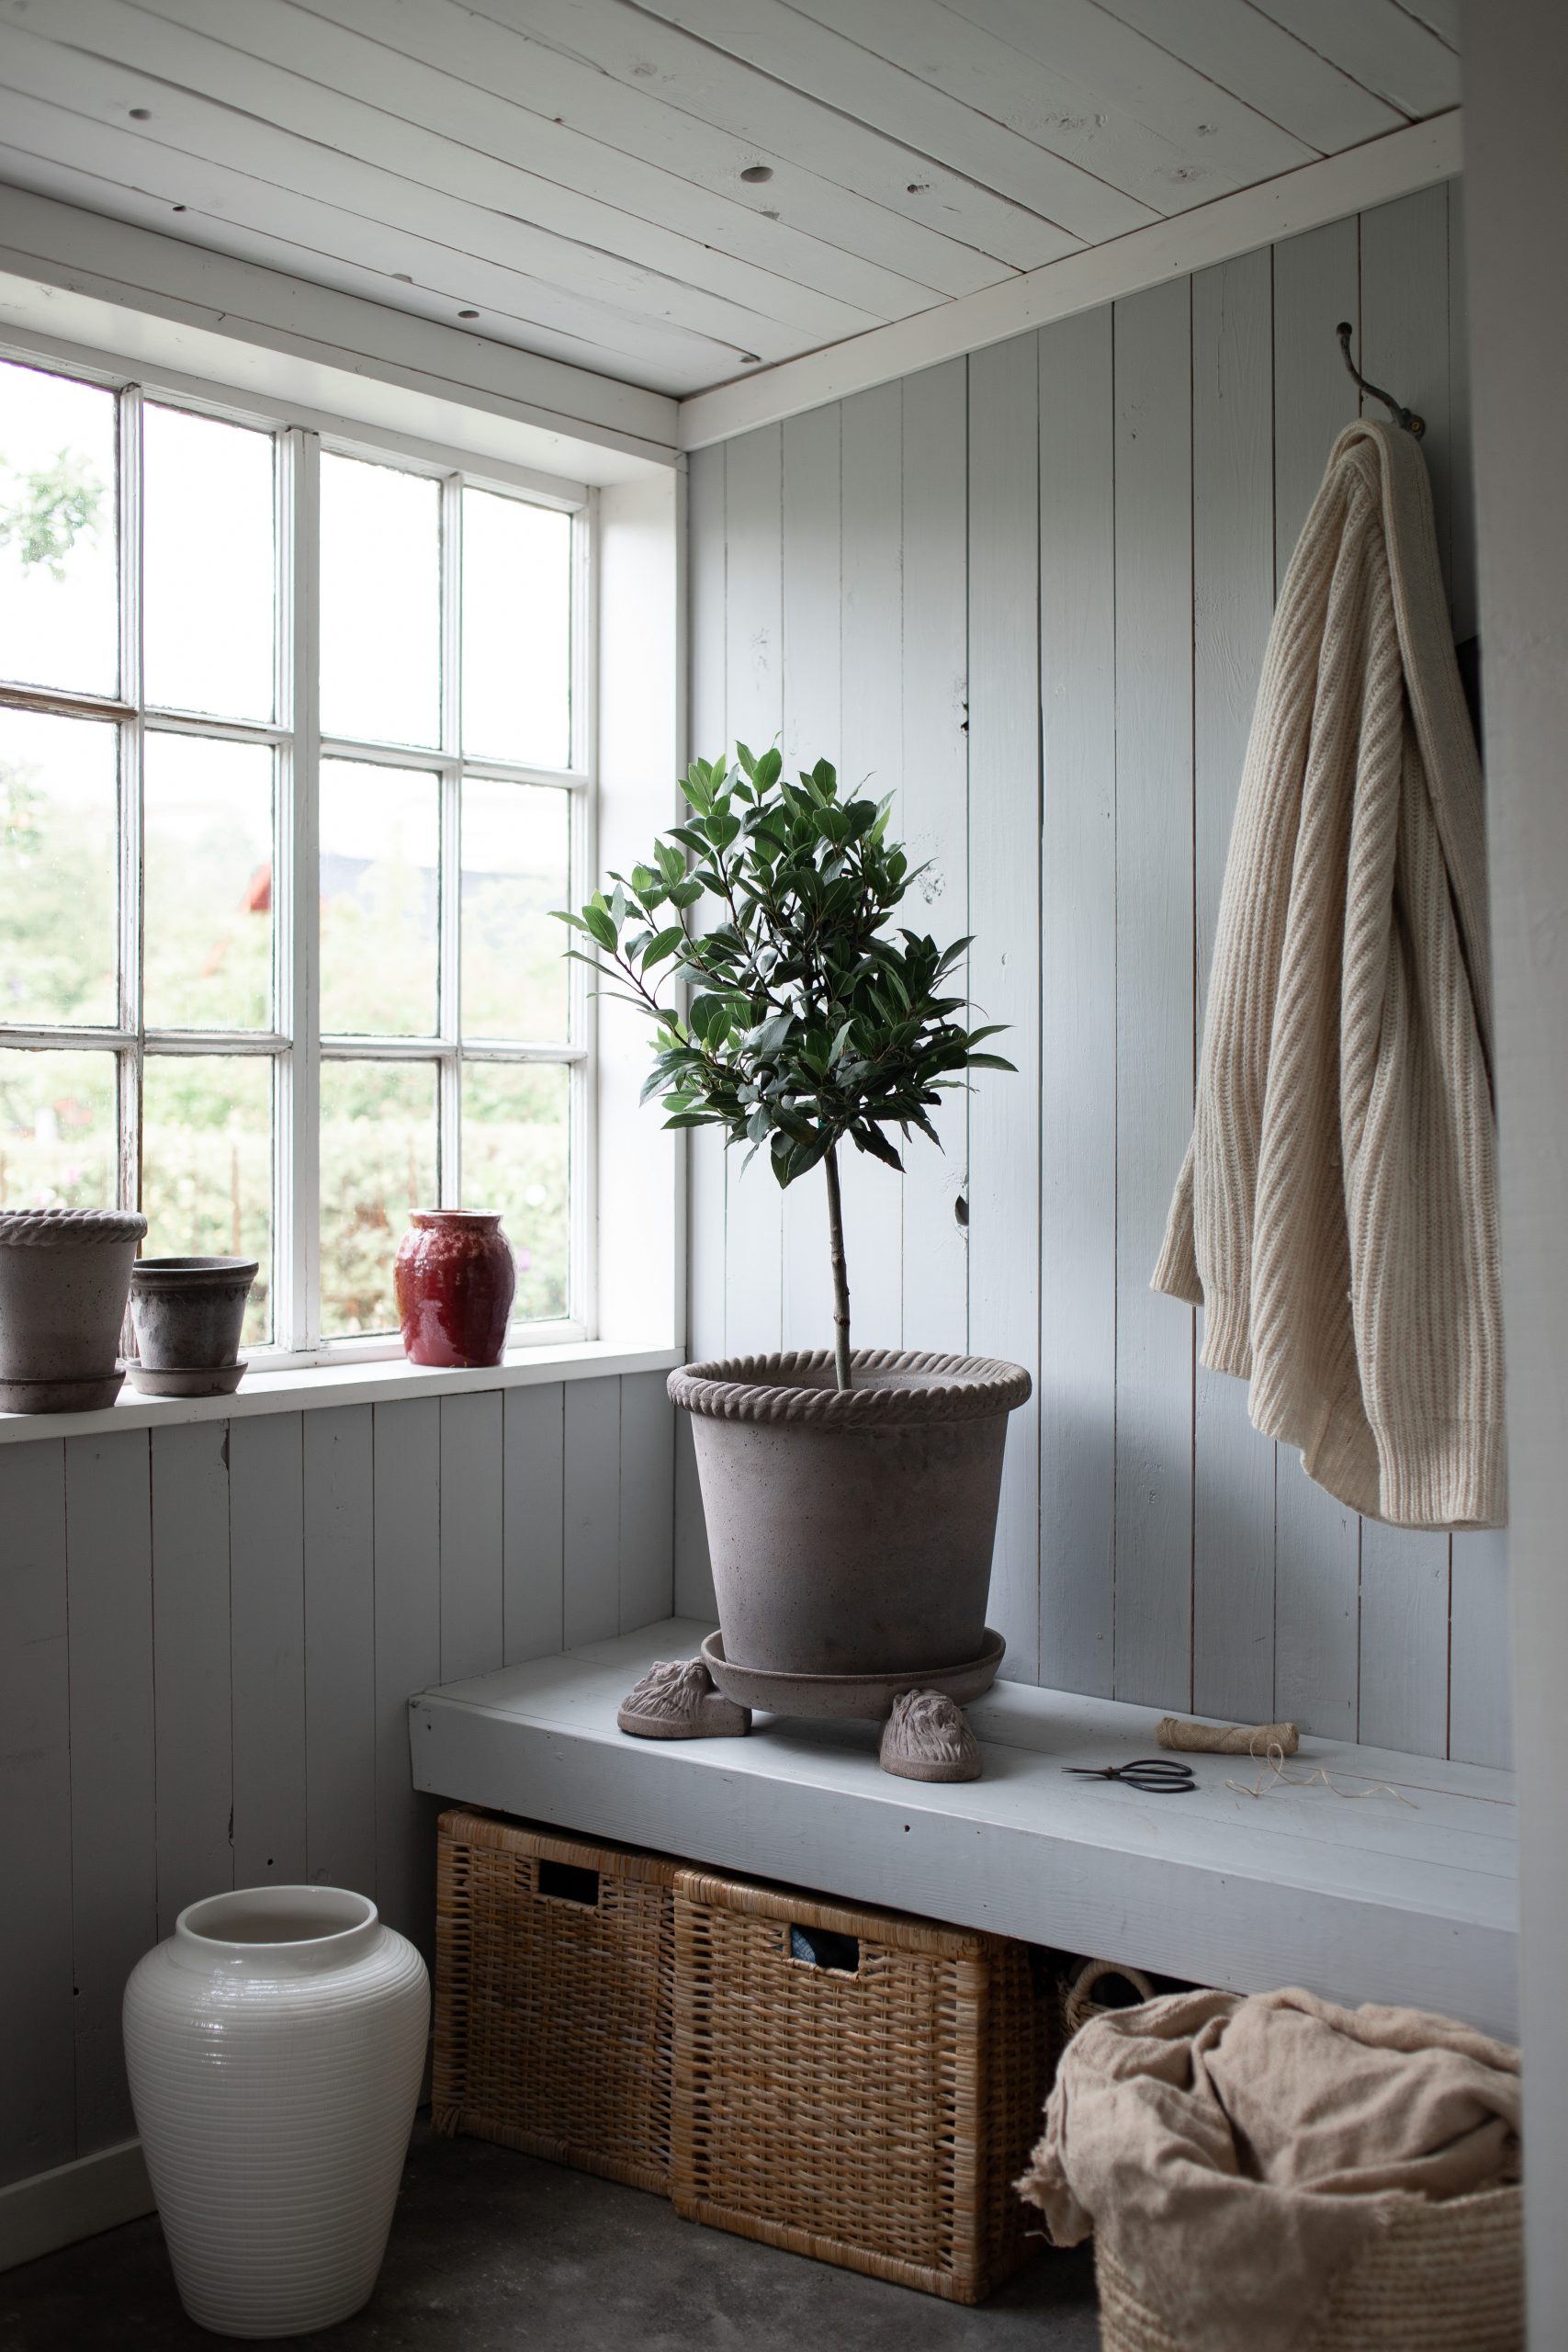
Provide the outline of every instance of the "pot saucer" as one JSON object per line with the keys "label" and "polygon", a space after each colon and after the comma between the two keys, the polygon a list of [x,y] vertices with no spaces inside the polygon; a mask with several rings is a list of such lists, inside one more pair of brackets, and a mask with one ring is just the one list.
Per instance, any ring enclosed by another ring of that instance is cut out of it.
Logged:
{"label": "pot saucer", "polygon": [[1003,1636],[987,1627],[984,1649],[977,1657],[945,1668],[929,1668],[889,1674],[806,1674],[773,1672],[732,1665],[726,1660],[722,1634],[716,1631],[703,1640],[701,1654],[718,1690],[738,1704],[787,1715],[886,1718],[897,1696],[914,1690],[942,1692],[961,1704],[983,1695],[993,1684],[1007,1646]]}
{"label": "pot saucer", "polygon": [[237,1390],[248,1362],[242,1358],[231,1364],[218,1367],[155,1368],[133,1362],[127,1364],[127,1374],[134,1387],[148,1396],[183,1398],[229,1395]]}

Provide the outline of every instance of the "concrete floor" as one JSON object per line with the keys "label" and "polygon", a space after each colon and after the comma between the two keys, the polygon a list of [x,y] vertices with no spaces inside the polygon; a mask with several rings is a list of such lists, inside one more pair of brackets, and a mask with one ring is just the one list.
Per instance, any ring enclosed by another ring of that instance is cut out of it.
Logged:
{"label": "concrete floor", "polygon": [[[681,2221],[666,2201],[474,2141],[434,2140],[423,2121],[417,2128],[381,2281],[367,2310],[336,2329],[293,2342],[348,2352],[1098,2352],[1099,2335],[1089,2250],[1045,2254],[977,2309],[966,2309]],[[186,2319],[175,2294],[158,2222],[151,2217],[0,2277],[0,2344],[8,2352],[188,2352],[218,2341]]]}

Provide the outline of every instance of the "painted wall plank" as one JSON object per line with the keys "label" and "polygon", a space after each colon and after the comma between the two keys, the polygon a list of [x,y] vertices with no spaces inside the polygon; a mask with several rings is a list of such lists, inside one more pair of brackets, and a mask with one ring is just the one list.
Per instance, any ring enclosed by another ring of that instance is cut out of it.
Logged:
{"label": "painted wall plank", "polygon": [[177,1915],[186,1905],[233,1885],[231,1659],[228,1424],[207,1422],[151,1430],[158,1927],[160,1937],[172,1934]]}
{"label": "painted wall plank", "polygon": [[717,1617],[690,1416],[678,1411],[675,1430],[675,1521],[676,1525],[675,1603],[676,1614],[710,1623]]}
{"label": "painted wall plank", "polygon": [[[1450,404],[1450,223],[1448,187],[1441,184],[1363,214],[1360,226],[1362,333],[1359,356],[1363,373],[1422,416],[1427,426],[1420,444],[1431,480],[1435,525],[1445,579],[1451,584],[1451,480],[1453,466]],[[1362,404],[1367,414],[1387,421],[1387,410],[1369,397]]]}
{"label": "painted wall plank", "polygon": [[[902,829],[902,408],[901,388],[895,383],[861,393],[842,404],[842,739],[839,762],[840,795],[895,798],[892,822],[896,836]],[[899,1173],[851,1147],[840,1154],[853,1343],[873,1348],[897,1348],[902,1342],[904,1182]],[[811,1225],[819,1261],[825,1256],[826,1209],[824,1186],[819,1179],[805,1188],[817,1195]],[[918,1136],[906,1147],[895,1130],[888,1139],[908,1157],[931,1148]],[[830,1327],[825,1324],[819,1345],[830,1345]]]}
{"label": "painted wall plank", "polygon": [[618,1631],[630,1632],[668,1617],[673,1610],[672,1535],[674,1503],[674,1410],[667,1394],[666,1374],[653,1373],[624,1376],[620,1382],[619,1469],[620,1537]]}
{"label": "painted wall plank", "polygon": [[568,1648],[612,1637],[620,1631],[620,1515],[617,1481],[620,1444],[620,1382],[612,1377],[570,1383],[565,1394],[563,1478],[564,1544],[564,1639]]}
{"label": "painted wall plank", "polygon": [[1148,1287],[1190,1129],[1193,1053],[1192,681],[1190,284],[1179,281],[1115,305],[1117,651],[1117,1428],[1115,1696],[1180,1706],[1190,1702],[1193,1315]]}
{"label": "painted wall plank", "polygon": [[139,1431],[66,1440],[65,1458],[70,1662],[72,1868],[75,2000],[74,2069],[77,2154],[83,2155],[130,2136],[134,2128],[123,2064],[120,2017],[124,1984],[137,1961],[156,1940],[156,1816],[149,1433]]}
{"label": "painted wall plank", "polygon": [[1461,103],[1460,59],[1419,20],[1420,9],[1406,9],[1396,0],[1255,0],[1264,14],[1298,34],[1302,40],[1371,90],[1413,118],[1421,119]]}
{"label": "painted wall plank", "polygon": [[442,1668],[444,1679],[463,1679],[498,1668],[503,1656],[502,1482],[502,1396],[491,1390],[441,1399],[441,1598]]}
{"label": "painted wall plank", "polygon": [[0,2105],[0,2184],[69,2162],[76,2155],[73,1978],[71,1765],[64,1454],[60,1439],[6,1448],[0,1465],[0,1523],[5,1529],[6,1570],[0,1577],[0,1882],[11,1891],[0,1948],[0,2074],[6,2089]]}
{"label": "painted wall plank", "polygon": [[1111,15],[1141,29],[1314,147],[1329,154],[1400,127],[1406,118],[1251,6],[1251,0],[1100,0]]}
{"label": "painted wall plank", "polygon": [[1458,1532],[1452,1537],[1449,1754],[1456,1759],[1506,1768],[1512,1765],[1508,1540],[1506,1531]]}
{"label": "painted wall plank", "polygon": [[[1038,688],[1038,339],[1022,338],[973,355],[970,375],[969,655],[970,699],[969,895],[975,943],[970,960],[970,990],[984,1020],[1010,1024],[1000,1046],[1024,1074],[1038,1067],[1040,1013],[1040,719]],[[1038,1374],[1039,1106],[1030,1078],[982,1072],[970,1100],[970,1342],[976,1352],[1018,1362]],[[1038,1670],[1039,1406],[1037,1391],[1010,1419],[988,1620],[1008,1639],[1007,1675],[1033,1681]]]}
{"label": "painted wall plank", "polygon": [[388,1923],[415,1941],[429,1962],[434,1947],[434,1806],[413,1790],[409,1752],[409,1700],[441,1674],[440,1429],[443,1400],[431,1397],[391,1401],[373,1407],[373,1499],[376,1901]]}
{"label": "painted wall plank", "polygon": [[[833,403],[784,423],[782,444],[783,746],[786,776],[824,758],[838,768],[844,763],[840,651],[841,560],[840,528],[840,406]],[[780,1203],[783,1260],[782,1335],[785,1348],[808,1350],[830,1345],[832,1306],[822,1175],[816,1173],[788,1187]]]}
{"label": "painted wall plank", "polygon": [[[1246,746],[1274,604],[1271,269],[1267,251],[1198,274],[1192,280],[1192,387],[1194,886],[1198,989],[1196,1035],[1201,1036],[1221,893]],[[1195,1377],[1193,1528],[1193,1704],[1198,1713],[1256,1721],[1272,1719],[1276,1448],[1250,1426],[1245,1382],[1198,1366]]]}
{"label": "painted wall plank", "polygon": [[306,1775],[303,1414],[241,1418],[230,1425],[230,1510],[235,1883],[299,1883],[308,1876]]}
{"label": "painted wall plank", "polygon": [[509,1390],[504,1397],[502,1520],[503,1536],[503,1664],[515,1664],[559,1651],[563,1639],[563,1383]]}
{"label": "painted wall plank", "polygon": [[1360,1659],[1359,1735],[1361,1743],[1429,1755],[1445,1755],[1448,1742],[1448,1689],[1450,1537],[1444,1533],[1415,1533],[1364,1521],[1361,1544]]}
{"label": "painted wall plank", "polygon": [[[903,531],[902,765],[900,816],[911,865],[926,868],[908,901],[912,928],[927,929],[942,947],[967,933],[967,648],[966,644],[967,374],[964,361],[953,361],[907,379],[902,385]],[[902,1328],[908,1347],[962,1353],[967,1345],[967,1238],[955,1210],[967,1187],[968,1092],[962,1088],[945,1092],[941,1108],[931,1114],[942,1147],[912,1149],[905,1168]],[[967,986],[967,959],[955,968],[955,994]]]}
{"label": "painted wall plank", "polygon": [[1104,308],[1048,327],[1039,337],[1040,403],[1041,695],[1043,737],[1042,883],[1041,1148],[1042,1154],[1040,1672],[1045,1682],[1109,1696],[1113,1683],[1116,1301],[1115,1282],[1116,845],[1114,458],[1111,312]]}
{"label": "painted wall plank", "polygon": [[364,1891],[374,1885],[376,1873],[376,1724],[372,1407],[364,1405],[310,1411],[303,1416],[304,1584],[307,1671],[305,1736],[308,1868],[310,1880]]}
{"label": "painted wall plank", "polygon": [[[726,686],[728,736],[760,753],[776,741],[783,726],[782,650],[782,435],[776,424],[739,437],[727,450],[726,499],[728,584]],[[782,1333],[782,1223],[780,1190],[761,1154],[745,1169],[745,1150],[731,1150],[727,1157],[725,1343],[727,1352],[741,1354],[778,1350]]]}
{"label": "painted wall plank", "polygon": [[[1279,585],[1301,534],[1338,432],[1357,414],[1358,394],[1343,366],[1335,328],[1345,318],[1359,328],[1359,229],[1352,219],[1280,243],[1273,249],[1275,585]],[[1354,1738],[1358,1712],[1359,1613],[1359,1521],[1303,1475],[1297,1452],[1280,1447],[1276,1469],[1275,1711],[1309,1729],[1335,1737]]]}

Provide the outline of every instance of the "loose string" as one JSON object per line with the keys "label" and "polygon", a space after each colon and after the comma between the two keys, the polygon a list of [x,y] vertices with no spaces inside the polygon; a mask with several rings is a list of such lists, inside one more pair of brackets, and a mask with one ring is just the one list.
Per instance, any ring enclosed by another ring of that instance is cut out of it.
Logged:
{"label": "loose string", "polygon": [[1320,1781],[1335,1795],[1349,1802],[1385,1793],[1414,1809],[1419,1809],[1404,1792],[1388,1783],[1372,1783],[1355,1791],[1341,1789],[1327,1768],[1318,1768],[1306,1774],[1287,1773],[1284,1764],[1284,1752],[1277,1741],[1271,1741],[1262,1755],[1255,1747],[1249,1750],[1254,1761],[1262,1765],[1256,1785],[1227,1778],[1224,1785],[1235,1793],[1258,1800],[1280,1785],[1303,1789]]}

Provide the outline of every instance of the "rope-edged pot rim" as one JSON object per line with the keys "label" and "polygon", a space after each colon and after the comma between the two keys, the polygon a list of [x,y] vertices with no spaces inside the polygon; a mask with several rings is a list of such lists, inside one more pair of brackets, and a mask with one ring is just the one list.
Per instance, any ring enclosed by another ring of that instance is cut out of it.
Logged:
{"label": "rope-edged pot rim", "polygon": [[[755,1424],[795,1425],[825,1430],[936,1425],[985,1419],[1010,1413],[1027,1400],[1032,1391],[1031,1374],[1021,1366],[1006,1361],[965,1355],[893,1350],[856,1350],[851,1356],[853,1386],[842,1392],[832,1385],[833,1352],[820,1349],[708,1361],[682,1366],[669,1375],[668,1394],[675,1405],[701,1417]],[[877,1374],[897,1374],[897,1380],[879,1382]]]}
{"label": "rope-edged pot rim", "polygon": [[43,1210],[0,1211],[0,1247],[50,1248],[119,1244],[141,1241],[148,1230],[147,1217],[136,1212],[74,1209],[47,1209]]}

